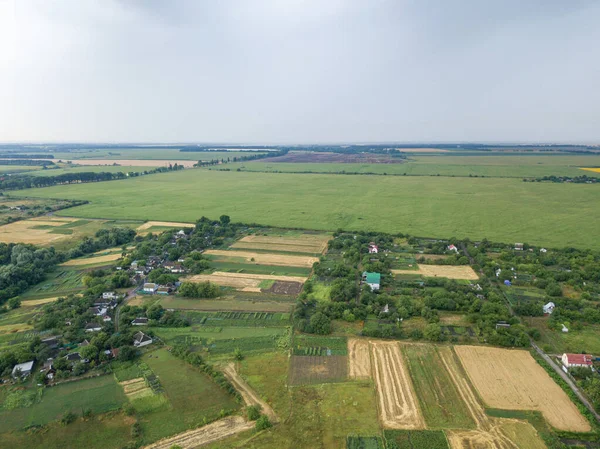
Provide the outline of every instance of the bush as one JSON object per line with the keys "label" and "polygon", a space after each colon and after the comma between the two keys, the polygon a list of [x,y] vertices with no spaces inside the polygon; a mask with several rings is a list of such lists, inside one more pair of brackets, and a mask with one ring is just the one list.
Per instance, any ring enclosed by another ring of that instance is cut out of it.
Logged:
{"label": "bush", "polygon": [[260,410],[260,406],[256,405],[252,405],[254,406],[248,406],[246,410],[248,420],[253,421],[255,421],[259,419],[261,415]]}
{"label": "bush", "polygon": [[66,412],[61,419],[61,422],[63,425],[67,425],[72,423],[77,419],[77,415],[71,412]]}
{"label": "bush", "polygon": [[273,426],[267,416],[263,415],[262,415],[256,420],[256,424],[255,427],[256,431],[261,431],[271,427]]}
{"label": "bush", "polygon": [[236,348],[234,351],[234,356],[235,360],[242,361],[244,357],[240,348]]}

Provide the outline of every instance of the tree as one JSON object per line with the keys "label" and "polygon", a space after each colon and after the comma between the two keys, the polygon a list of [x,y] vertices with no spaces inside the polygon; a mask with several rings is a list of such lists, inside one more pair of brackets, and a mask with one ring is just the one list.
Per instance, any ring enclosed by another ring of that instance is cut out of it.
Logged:
{"label": "tree", "polygon": [[21,305],[21,299],[20,301],[19,297],[13,297],[8,300],[8,307],[11,309],[15,309],[20,307]]}
{"label": "tree", "polygon": [[255,427],[256,431],[261,431],[266,429],[272,427],[272,425],[269,419],[266,415],[261,415],[256,421]]}
{"label": "tree", "polygon": [[235,360],[242,361],[244,357],[242,352],[239,347],[234,350],[234,356]]}
{"label": "tree", "polygon": [[443,337],[442,332],[440,325],[439,325],[435,323],[431,323],[433,324],[428,324],[425,328],[423,334],[426,339],[434,342],[441,341]]}
{"label": "tree", "polygon": [[95,345],[91,344],[89,345],[84,347],[79,350],[80,354],[82,358],[90,360],[94,360],[98,357],[99,351],[99,350]]}
{"label": "tree", "polygon": [[316,312],[310,319],[310,326],[313,333],[319,334],[323,335],[331,333],[332,329],[331,322],[330,318],[321,312]]}
{"label": "tree", "polygon": [[259,405],[255,405],[251,406],[248,406],[246,410],[248,420],[253,421],[259,419],[261,415],[260,410],[261,410]]}
{"label": "tree", "polygon": [[137,352],[135,348],[132,346],[123,346],[119,349],[118,360],[121,361],[126,361],[133,360],[136,356]]}
{"label": "tree", "polygon": [[230,222],[230,217],[227,215],[221,215],[219,219],[222,224],[225,225],[229,224]]}

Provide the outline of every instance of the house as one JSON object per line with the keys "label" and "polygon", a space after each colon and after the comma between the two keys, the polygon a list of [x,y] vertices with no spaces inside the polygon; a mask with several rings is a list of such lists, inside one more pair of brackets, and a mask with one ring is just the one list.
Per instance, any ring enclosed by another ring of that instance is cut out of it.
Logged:
{"label": "house", "polygon": [[148,318],[142,317],[138,317],[131,322],[131,325],[138,326],[143,325],[147,325],[148,323]]}
{"label": "house", "polygon": [[453,244],[447,246],[447,250],[452,251],[456,253],[458,253],[458,248]]}
{"label": "house", "polygon": [[132,268],[130,269],[136,270],[138,267],[138,261],[136,260],[132,262],[130,266]]}
{"label": "house", "polygon": [[85,332],[96,332],[101,330],[102,328],[99,324],[95,323],[87,323],[84,328]]}
{"label": "house", "polygon": [[576,367],[583,367],[590,368],[593,364],[592,360],[592,356],[587,354],[574,354],[564,353],[561,358],[562,363],[565,367],[569,368]]}
{"label": "house", "polygon": [[102,297],[103,300],[110,300],[117,299],[118,296],[116,292],[103,292]]}
{"label": "house", "polygon": [[89,312],[96,316],[102,316],[106,314],[107,310],[107,308],[105,307],[92,307],[88,309],[88,313]]}
{"label": "house", "polygon": [[524,244],[522,243],[515,243],[515,245],[514,249],[518,251],[522,251],[524,248]]}
{"label": "house", "polygon": [[103,322],[111,322],[112,320],[110,316],[108,315],[104,315],[102,318]]}
{"label": "house", "polygon": [[185,270],[182,264],[178,262],[165,262],[163,265],[164,268],[172,273],[183,273],[186,271]]}
{"label": "house", "polygon": [[168,295],[171,293],[171,289],[169,287],[165,286],[162,286],[157,289],[156,294],[164,295]]}
{"label": "house", "polygon": [[386,304],[382,311],[382,313],[389,313],[389,306],[390,305]]}
{"label": "house", "polygon": [[117,358],[119,354],[120,351],[119,348],[114,348],[110,350],[111,352],[111,354],[113,358]]}
{"label": "house", "polygon": [[380,287],[380,283],[381,277],[380,273],[363,272],[363,281],[370,287],[372,291],[378,291]]}
{"label": "house", "polygon": [[152,294],[156,293],[157,289],[158,289],[158,285],[154,283],[145,283],[143,286],[143,292]]}
{"label": "house", "polygon": [[553,313],[554,308],[555,310],[555,305],[553,302],[549,302],[543,306],[543,313],[548,315]]}
{"label": "house", "polygon": [[137,332],[134,336],[134,341],[133,343],[135,347],[142,347],[150,344],[153,342],[152,338],[140,331],[141,332]]}
{"label": "house", "polygon": [[45,345],[50,349],[55,349],[59,346],[60,342],[58,338],[59,337],[49,337],[44,339],[43,340],[42,338],[41,343]]}
{"label": "house", "polygon": [[12,373],[12,377],[16,380],[19,376],[21,378],[25,378],[31,374],[33,368],[34,362],[35,361],[29,361],[27,362],[18,364],[13,367]]}
{"label": "house", "polygon": [[78,362],[82,360],[80,353],[76,352],[68,354],[65,357],[66,360],[70,362]]}
{"label": "house", "polygon": [[86,338],[83,342],[79,343],[78,347],[85,347],[89,345],[90,344],[88,340]]}
{"label": "house", "polygon": [[504,321],[499,321],[496,325],[496,330],[498,330],[500,328],[510,328],[511,326],[510,324]]}
{"label": "house", "polygon": [[501,268],[497,269],[495,273],[496,277],[500,277],[498,276],[500,275],[502,270],[500,269]]}
{"label": "house", "polygon": [[139,275],[144,275],[148,271],[146,267],[144,266],[138,266],[138,267],[134,269],[135,273]]}
{"label": "house", "polygon": [[374,242],[370,242],[372,243],[369,243],[369,247],[368,248],[369,254],[377,254],[378,252],[378,247]]}

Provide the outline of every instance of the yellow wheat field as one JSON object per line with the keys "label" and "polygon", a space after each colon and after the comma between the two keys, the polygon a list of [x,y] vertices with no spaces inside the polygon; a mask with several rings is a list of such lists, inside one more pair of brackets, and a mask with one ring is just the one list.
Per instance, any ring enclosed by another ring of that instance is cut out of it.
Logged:
{"label": "yellow wheat field", "polygon": [[416,274],[428,277],[444,277],[450,279],[473,280],[479,279],[479,277],[471,267],[467,265],[462,266],[440,265],[426,265],[418,265],[418,270],[391,270],[393,274]]}

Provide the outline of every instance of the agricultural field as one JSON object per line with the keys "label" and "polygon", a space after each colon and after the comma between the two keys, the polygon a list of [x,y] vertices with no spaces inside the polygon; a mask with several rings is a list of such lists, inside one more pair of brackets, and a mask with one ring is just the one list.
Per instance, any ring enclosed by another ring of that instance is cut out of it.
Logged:
{"label": "agricultural field", "polygon": [[398,343],[392,342],[371,342],[373,361],[373,367],[382,423],[384,428],[397,429],[419,429],[426,428],[422,412],[418,404],[417,396],[406,365],[403,359]]}
{"label": "agricultural field", "polygon": [[33,171],[27,173],[27,175],[34,176],[56,176],[66,174],[70,174],[86,172],[91,172],[98,173],[103,172],[116,173],[121,172],[125,173],[130,172],[142,172],[146,170],[151,170],[155,168],[149,164],[147,166],[131,165],[126,165],[122,164],[116,165],[77,165],[75,160],[73,164],[58,164],[56,168]]}
{"label": "agricultural field", "polygon": [[123,257],[122,255],[123,251],[120,247],[117,251],[112,251],[108,250],[104,251],[100,254],[94,255],[90,257],[79,258],[70,260],[60,265],[66,267],[82,267],[97,266],[110,265]]}
{"label": "agricultural field", "polygon": [[302,285],[306,280],[305,277],[266,275],[243,273],[233,273],[216,271],[210,274],[200,275],[196,275],[185,278],[186,281],[193,282],[211,282],[221,286],[232,287],[238,290],[248,292],[262,292],[273,291],[273,293],[297,295],[301,291]]}
{"label": "agricultural field", "polygon": [[354,379],[369,379],[372,377],[370,355],[370,349],[368,340],[357,339],[351,337],[348,341],[349,374],[349,378]]}
{"label": "agricultural field", "polygon": [[320,259],[316,257],[310,256],[301,256],[254,252],[248,251],[226,250],[213,250],[211,249],[204,252],[205,256],[215,256],[210,259],[217,261],[225,262],[229,261],[234,262],[237,260],[247,263],[254,263],[258,265],[269,265],[276,266],[309,268]]}
{"label": "agricultural field", "polygon": [[426,277],[442,277],[450,279],[469,280],[476,280],[480,278],[471,267],[467,265],[461,266],[439,265],[424,265],[418,265],[417,269],[403,270],[392,270],[392,274],[401,274],[420,275]]}
{"label": "agricultural field", "polygon": [[82,280],[84,273],[72,267],[59,267],[54,271],[49,273],[44,281],[31,287],[20,296],[24,306],[27,306],[29,300],[39,300],[64,296],[81,292],[84,288]]}
{"label": "agricultural field", "polygon": [[144,235],[150,232],[161,232],[172,229],[181,229],[190,228],[196,226],[192,223],[180,223],[176,222],[154,221],[148,221],[136,228],[137,234]]}
{"label": "agricultural field", "polygon": [[[68,160],[72,160],[76,163],[81,160],[94,159],[109,159],[118,161],[127,160],[164,160],[169,161],[184,160],[197,162],[199,160],[207,161],[215,159],[239,157],[250,154],[262,154],[262,152],[255,152],[249,153],[246,151],[224,151],[183,152],[173,148],[119,148],[97,149],[79,149],[66,152],[57,151],[52,153],[57,159]],[[33,154],[40,154],[36,150]]]}
{"label": "agricultural field", "polygon": [[[448,441],[443,431],[429,430],[385,430],[385,440],[389,442],[394,441],[397,445],[398,449],[449,449]],[[457,446],[453,449],[462,449],[462,446]]]}
{"label": "agricultural field", "polygon": [[[526,183],[518,179],[429,177],[424,183],[421,177],[349,176],[303,174],[280,174],[185,170],[181,172],[103,183],[100,189],[97,183],[56,186],[34,190],[37,197],[81,199],[92,203],[66,210],[63,215],[83,217],[124,218],[143,220],[162,220],[167,214],[170,220],[193,222],[201,215],[216,217],[229,213],[236,221],[253,222],[282,227],[303,227],[309,229],[334,230],[339,228],[411,233],[424,236],[486,238],[496,241],[522,241],[537,245],[563,247],[600,248],[595,225],[600,219],[600,211],[596,208],[597,186],[584,184]],[[30,195],[29,189],[12,194]]]}
{"label": "agricultural field", "polygon": [[322,234],[294,233],[287,232],[286,235],[252,235],[246,236],[234,243],[231,247],[235,249],[254,250],[273,252],[294,253],[305,253],[317,256],[323,253],[327,246],[327,242],[330,237]]}
{"label": "agricultural field", "polygon": [[160,303],[164,308],[171,309],[176,309],[206,311],[229,311],[252,312],[290,312],[293,306],[293,302],[289,301],[271,300],[264,297],[256,297],[249,294],[247,297],[226,296],[213,300],[209,300],[187,299],[174,296],[166,296],[159,299]]}
{"label": "agricultural field", "polygon": [[591,430],[590,425],[565,393],[536,362],[527,351],[519,350],[510,350],[488,347],[456,346],[455,350],[466,370],[467,374],[485,403],[488,407],[511,410],[537,410],[541,412],[550,425],[557,429],[578,432],[586,432]]}

